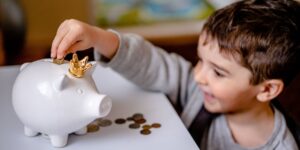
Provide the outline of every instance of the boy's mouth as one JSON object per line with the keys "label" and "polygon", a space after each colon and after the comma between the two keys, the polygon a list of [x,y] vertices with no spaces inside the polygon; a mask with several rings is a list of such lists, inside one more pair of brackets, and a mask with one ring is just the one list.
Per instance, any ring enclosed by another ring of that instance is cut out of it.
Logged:
{"label": "boy's mouth", "polygon": [[206,101],[210,103],[213,103],[216,97],[212,94],[208,92],[204,91],[203,90],[204,96],[204,101]]}
{"label": "boy's mouth", "polygon": [[214,97],[211,93],[205,92],[204,91],[205,96],[210,98],[214,98]]}
{"label": "boy's mouth", "polygon": [[205,101],[209,103],[211,103],[215,102],[216,98],[211,92],[207,92],[209,91],[206,87],[200,86],[199,86],[202,92],[203,92],[204,100]]}

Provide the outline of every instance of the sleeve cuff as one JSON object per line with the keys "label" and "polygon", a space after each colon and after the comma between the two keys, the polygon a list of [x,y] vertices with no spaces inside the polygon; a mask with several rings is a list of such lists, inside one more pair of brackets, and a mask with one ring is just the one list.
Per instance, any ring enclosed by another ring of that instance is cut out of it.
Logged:
{"label": "sleeve cuff", "polygon": [[94,57],[95,61],[99,62],[102,66],[107,67],[111,67],[120,65],[122,62],[121,58],[123,58],[126,52],[125,53],[126,49],[125,47],[124,49],[124,45],[125,45],[123,40],[124,40],[119,32],[115,31],[116,30],[108,29],[110,30],[106,30],[113,33],[117,35],[119,39],[120,43],[119,42],[119,46],[115,55],[112,59],[110,59],[104,56],[97,52],[97,50],[94,50]]}

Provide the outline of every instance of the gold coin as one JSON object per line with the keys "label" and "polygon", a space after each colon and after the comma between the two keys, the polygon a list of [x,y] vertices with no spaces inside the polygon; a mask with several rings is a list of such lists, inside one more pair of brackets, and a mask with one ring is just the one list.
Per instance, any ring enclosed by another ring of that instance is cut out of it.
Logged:
{"label": "gold coin", "polygon": [[153,123],[151,126],[151,127],[156,128],[160,128],[161,126],[161,124],[159,123]]}
{"label": "gold coin", "polygon": [[134,123],[130,124],[129,123],[129,128],[133,129],[137,129],[140,128],[140,124]]}
{"label": "gold coin", "polygon": [[58,64],[59,64],[59,65],[64,63],[64,58],[60,59],[53,58],[53,63]]}
{"label": "gold coin", "polygon": [[89,124],[87,127],[87,132],[95,132],[99,130],[99,126],[95,124]]}
{"label": "gold coin", "polygon": [[143,125],[142,128],[145,129],[151,129],[153,127],[151,125],[145,124],[147,125]]}
{"label": "gold coin", "polygon": [[118,124],[123,124],[127,121],[126,120],[122,118],[119,118],[115,120],[115,123]]}
{"label": "gold coin", "polygon": [[144,129],[139,132],[144,135],[148,135],[152,132],[148,129]]}
{"label": "gold coin", "polygon": [[137,120],[144,119],[144,118],[143,114],[140,113],[136,113],[132,116],[133,120]]}
{"label": "gold coin", "polygon": [[142,124],[146,122],[146,119],[142,118],[143,119],[135,120],[135,123]]}

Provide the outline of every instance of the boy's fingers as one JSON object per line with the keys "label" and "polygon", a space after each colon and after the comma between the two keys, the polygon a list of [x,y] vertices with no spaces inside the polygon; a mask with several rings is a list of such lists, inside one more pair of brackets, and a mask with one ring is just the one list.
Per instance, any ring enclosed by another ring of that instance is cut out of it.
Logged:
{"label": "boy's fingers", "polygon": [[58,41],[59,39],[57,35],[53,38],[55,39],[52,41],[51,50],[51,57],[54,58],[56,57],[56,53],[58,44]]}
{"label": "boy's fingers", "polygon": [[64,57],[70,48],[71,46],[77,42],[77,34],[74,34],[74,32],[69,32],[64,36],[63,37],[58,46],[57,51],[57,58],[59,59]]}
{"label": "boy's fingers", "polygon": [[[57,56],[57,53],[59,46],[65,35],[56,35],[52,43],[51,50],[51,57],[53,58]],[[66,34],[69,32],[64,33]]]}
{"label": "boy's fingers", "polygon": [[63,29],[69,21],[70,20],[66,20],[62,23],[61,24],[58,28],[57,31],[58,33],[61,29],[62,31],[62,27]]}
{"label": "boy's fingers", "polygon": [[64,21],[59,27],[57,31],[56,35],[52,43],[51,48],[51,57],[54,58],[57,56],[57,51],[60,43],[64,36],[68,33],[69,29],[66,27],[67,21]]}
{"label": "boy's fingers", "polygon": [[77,42],[72,45],[71,46],[68,50],[67,52],[69,53],[73,53],[77,51],[82,49],[83,45],[82,47],[82,43],[83,42],[79,41]]}

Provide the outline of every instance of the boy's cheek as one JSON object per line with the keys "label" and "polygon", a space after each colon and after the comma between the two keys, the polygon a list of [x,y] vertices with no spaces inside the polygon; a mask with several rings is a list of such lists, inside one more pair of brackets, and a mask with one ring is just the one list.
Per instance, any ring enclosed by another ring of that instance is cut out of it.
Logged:
{"label": "boy's cheek", "polygon": [[212,87],[212,91],[215,97],[217,97],[219,99],[225,99],[223,100],[229,99],[233,99],[238,96],[240,92],[239,91],[238,87],[229,86],[231,85],[229,84],[223,84],[221,85],[215,85],[215,87]]}

